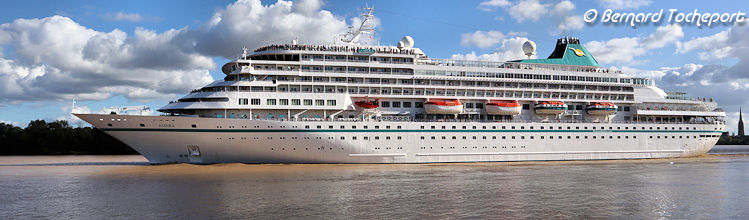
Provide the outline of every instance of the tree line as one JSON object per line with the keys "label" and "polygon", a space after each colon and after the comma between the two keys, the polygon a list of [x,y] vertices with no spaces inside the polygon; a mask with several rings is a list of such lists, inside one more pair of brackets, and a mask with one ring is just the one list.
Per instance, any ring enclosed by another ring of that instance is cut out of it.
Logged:
{"label": "tree line", "polygon": [[717,145],[749,145],[749,136],[734,136],[722,135],[717,143]]}
{"label": "tree line", "polygon": [[107,155],[138,154],[134,150],[118,140],[110,136],[98,129],[90,127],[71,127],[66,120],[59,120],[51,122],[47,122],[43,120],[35,120],[30,122],[26,128],[21,128],[10,124],[0,123],[0,155]]}

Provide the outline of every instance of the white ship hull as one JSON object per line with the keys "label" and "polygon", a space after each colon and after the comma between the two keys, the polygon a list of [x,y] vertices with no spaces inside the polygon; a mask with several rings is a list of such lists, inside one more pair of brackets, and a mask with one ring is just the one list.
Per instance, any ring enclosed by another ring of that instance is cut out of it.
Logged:
{"label": "white ship hull", "polygon": [[[138,151],[152,163],[325,163],[425,163],[448,162],[521,161],[628,159],[686,157],[704,154],[714,146],[725,125],[718,124],[644,124],[548,123],[428,122],[359,122],[324,121],[284,121],[185,117],[78,114],[77,116]],[[451,130],[452,126],[469,128]],[[552,125],[554,130],[546,130]]]}

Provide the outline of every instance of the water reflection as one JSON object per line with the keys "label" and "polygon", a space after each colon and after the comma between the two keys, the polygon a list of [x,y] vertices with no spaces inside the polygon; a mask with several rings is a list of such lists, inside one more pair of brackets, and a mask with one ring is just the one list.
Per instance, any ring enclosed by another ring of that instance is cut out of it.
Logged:
{"label": "water reflection", "polygon": [[[344,218],[348,219],[401,218],[595,218],[605,217],[636,218],[740,218],[749,216],[746,183],[749,157],[738,155],[710,155],[694,158],[647,160],[498,163],[387,165],[257,165],[235,164],[201,165],[177,164],[160,166],[121,164],[34,166],[28,164],[69,164],[71,159],[14,159],[0,158],[0,186],[0,215],[9,218],[149,218],[242,218]],[[128,160],[121,158],[108,158],[104,162],[119,163]],[[6,166],[11,163],[28,165],[22,166]]]}

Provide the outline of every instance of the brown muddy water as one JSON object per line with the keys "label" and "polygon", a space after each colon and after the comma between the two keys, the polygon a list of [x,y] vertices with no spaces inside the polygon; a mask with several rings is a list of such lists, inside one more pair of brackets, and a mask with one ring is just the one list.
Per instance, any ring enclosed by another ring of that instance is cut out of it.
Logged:
{"label": "brown muddy water", "polygon": [[468,218],[606,218],[749,219],[749,146],[716,146],[708,155],[692,158],[637,160],[437,164],[297,165],[260,165],[238,164],[194,165],[185,164],[150,165],[140,156],[0,156],[0,219],[195,219],[445,219]]}

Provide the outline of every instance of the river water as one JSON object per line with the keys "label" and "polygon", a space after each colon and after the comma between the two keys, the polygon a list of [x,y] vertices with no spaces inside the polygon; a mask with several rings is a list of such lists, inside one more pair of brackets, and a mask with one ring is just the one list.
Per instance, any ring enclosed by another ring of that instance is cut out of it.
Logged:
{"label": "river water", "polygon": [[225,219],[375,219],[536,218],[610,218],[749,219],[749,146],[717,146],[707,155],[693,158],[633,160],[440,164],[390,165],[261,165],[235,164],[199,165],[180,164],[166,165],[148,165],[142,156],[0,156],[0,219],[109,219],[116,218],[139,219],[175,219],[202,218]]}

